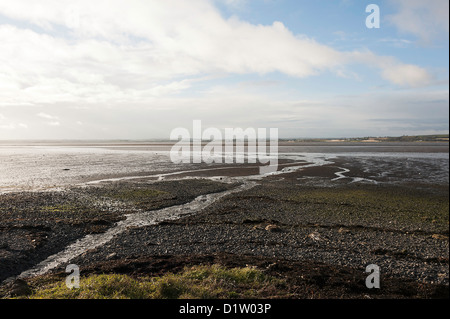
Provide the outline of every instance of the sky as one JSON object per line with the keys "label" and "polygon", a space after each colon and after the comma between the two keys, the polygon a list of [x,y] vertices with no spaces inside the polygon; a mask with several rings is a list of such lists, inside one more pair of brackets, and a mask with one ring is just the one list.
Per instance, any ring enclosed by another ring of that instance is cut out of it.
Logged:
{"label": "sky", "polygon": [[[172,130],[181,126],[192,131],[193,120],[201,120],[203,128],[278,128],[280,138],[390,136],[429,134],[445,134],[449,132],[449,0],[202,0],[39,0],[0,0],[0,139],[168,139]],[[379,7],[380,28],[367,28],[366,19],[374,12],[365,12],[370,3]]]}

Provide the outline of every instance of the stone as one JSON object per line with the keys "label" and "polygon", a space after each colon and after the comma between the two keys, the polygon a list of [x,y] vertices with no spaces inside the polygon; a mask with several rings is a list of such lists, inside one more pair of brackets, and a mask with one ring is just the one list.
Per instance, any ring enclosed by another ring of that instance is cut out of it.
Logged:
{"label": "stone", "polygon": [[278,232],[282,230],[278,227],[279,226],[272,224],[270,224],[266,226],[265,229],[267,231],[274,232]]}
{"label": "stone", "polygon": [[321,240],[320,234],[318,232],[314,232],[310,234],[307,237],[315,241],[317,241]]}

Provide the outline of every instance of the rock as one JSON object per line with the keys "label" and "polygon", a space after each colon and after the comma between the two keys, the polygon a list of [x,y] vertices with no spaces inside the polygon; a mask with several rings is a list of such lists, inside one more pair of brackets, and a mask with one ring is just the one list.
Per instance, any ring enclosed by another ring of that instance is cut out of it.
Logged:
{"label": "rock", "polygon": [[448,240],[449,238],[449,237],[444,235],[438,234],[434,234],[431,236],[433,239],[444,240]]}
{"label": "rock", "polygon": [[276,262],[274,263],[269,264],[266,268],[266,270],[272,270],[277,269],[278,265]]}
{"label": "rock", "polygon": [[13,282],[10,292],[11,297],[16,297],[30,295],[32,292],[31,288],[28,286],[27,282],[21,279],[18,279]]}
{"label": "rock", "polygon": [[314,232],[310,234],[307,237],[315,241],[317,241],[321,240],[321,236],[320,235],[318,232]]}
{"label": "rock", "polygon": [[109,254],[107,257],[106,255],[106,260],[111,260],[116,258],[117,254],[116,253],[113,253]]}
{"label": "rock", "polygon": [[266,226],[265,229],[267,231],[274,232],[278,232],[282,230],[278,227],[279,226],[272,224],[270,224]]}

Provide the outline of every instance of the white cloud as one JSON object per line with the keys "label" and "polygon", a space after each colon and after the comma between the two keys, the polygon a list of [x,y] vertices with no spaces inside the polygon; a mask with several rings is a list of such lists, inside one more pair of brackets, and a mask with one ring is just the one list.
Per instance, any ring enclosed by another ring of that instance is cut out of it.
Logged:
{"label": "white cloud", "polygon": [[[21,132],[24,138],[72,138],[120,139],[169,138],[171,130],[176,127],[192,128],[192,119],[201,119],[203,127],[215,127],[222,129],[229,127],[253,128],[262,127],[279,127],[280,137],[312,137],[384,135],[398,135],[423,132],[432,129],[442,132],[448,131],[448,90],[415,89],[375,91],[361,94],[343,95],[328,94],[325,90],[322,94],[306,98],[301,93],[272,95],[264,93],[265,87],[260,90],[252,91],[236,82],[235,85],[216,86],[205,91],[201,96],[185,97],[162,97],[155,101],[156,107],[147,104],[121,103],[104,107],[92,107],[84,110],[62,104],[42,106],[42,111],[48,114],[55,114],[64,108],[64,121],[43,120],[35,115],[33,106],[28,106],[21,109],[10,109],[6,115],[12,119],[0,123],[6,126],[11,122],[15,123],[16,130],[6,129],[0,132],[0,138],[13,138]],[[29,130],[19,130],[18,123],[27,123]],[[50,126],[47,122],[59,122],[60,126]],[[82,121],[85,125],[79,126],[77,121]]]}
{"label": "white cloud", "polygon": [[[97,1],[82,0],[74,4],[72,0],[44,1],[21,0],[7,3],[0,2],[0,12],[15,19],[23,20],[45,29],[44,34],[7,25],[0,26],[0,38],[2,42],[0,58],[10,63],[0,65],[0,87],[8,89],[0,91],[0,104],[73,102],[104,103],[123,101],[142,101],[165,95],[177,94],[189,88],[192,79],[205,74],[263,74],[278,72],[300,78],[317,75],[327,71],[334,72],[337,76],[350,73],[343,70],[355,63],[365,63],[364,60],[372,60],[384,78],[394,84],[407,85],[411,83],[388,75],[385,69],[385,57],[375,55],[369,52],[341,52],[305,36],[294,34],[280,22],[275,22],[271,25],[254,25],[236,18],[224,19],[209,0],[197,0]],[[425,81],[427,71],[417,66],[404,65],[394,60],[388,67],[394,66],[407,77],[415,71],[424,81],[413,81],[414,85]],[[62,27],[69,28],[65,38],[52,36],[53,31]],[[355,54],[361,58],[354,59]]]}
{"label": "white cloud", "polygon": [[242,6],[248,2],[248,0],[220,0],[220,1],[228,6],[233,7],[238,7]]}
{"label": "white cloud", "polygon": [[396,59],[392,57],[376,55],[369,51],[362,52],[353,52],[348,54],[348,57],[352,60],[380,70],[382,77],[391,83],[403,87],[422,87],[431,84],[435,81],[434,77],[424,68],[414,65],[401,63]]}
{"label": "white cloud", "polygon": [[[292,123],[292,132],[302,124],[308,136],[324,134],[313,127],[318,125],[328,132],[336,128],[350,126],[364,118],[362,113],[355,112],[342,119],[345,109],[333,106],[337,101],[286,101],[268,98],[262,94],[257,96],[231,89],[201,85],[203,80],[235,74],[256,74],[281,73],[298,78],[305,78],[330,72],[337,77],[358,78],[353,67],[363,65],[374,69],[374,77],[381,77],[395,86],[414,87],[425,86],[434,80],[428,71],[420,66],[404,63],[395,58],[378,55],[370,51],[341,51],[303,35],[295,34],[281,22],[258,26],[236,18],[225,19],[214,6],[214,0],[146,0],[50,1],[18,0],[8,2],[0,0],[0,15],[26,22],[17,26],[0,24],[0,106],[16,113],[16,122],[1,121],[2,129],[18,128],[22,122],[37,130],[43,127],[54,126],[48,136],[53,137],[56,129],[62,138],[70,137],[70,129],[86,132],[106,138],[142,137],[149,131],[162,137],[168,137],[163,125],[185,125],[195,116],[200,116],[211,125],[260,126],[276,119],[283,123]],[[187,98],[194,83],[200,83],[202,97]],[[41,112],[30,110],[33,105],[39,105]],[[64,119],[72,118],[71,122],[61,120],[56,114],[62,116],[64,110]],[[95,123],[99,124],[80,127],[83,123]]]}
{"label": "white cloud", "polygon": [[59,118],[57,116],[53,116],[42,112],[40,113],[38,113],[37,116],[45,119],[56,120]]}
{"label": "white cloud", "polygon": [[384,78],[385,78],[391,82],[396,84],[400,86],[419,87],[426,85],[432,82],[432,79],[429,73],[425,70],[419,67],[412,65],[396,65],[384,69],[382,74]]}
{"label": "white cloud", "polygon": [[7,117],[0,113],[0,129],[3,130],[15,130],[17,127],[26,129],[27,127],[28,129],[28,125],[23,123],[17,123],[14,121],[9,120]]}
{"label": "white cloud", "polygon": [[423,44],[431,44],[440,34],[445,33],[445,37],[448,38],[449,26],[449,0],[429,0],[425,1],[421,0],[390,0],[393,5],[399,9],[398,13],[388,16],[387,20],[398,28],[402,33],[406,33],[414,35],[420,39]]}
{"label": "white cloud", "polygon": [[51,115],[46,113],[41,112],[36,115],[39,117],[47,120],[51,120],[44,123],[47,125],[50,126],[59,126],[61,125],[59,121],[59,117]]}
{"label": "white cloud", "polygon": [[0,125],[0,129],[5,130],[14,130],[16,128],[15,124],[11,123],[9,124],[4,124]]}

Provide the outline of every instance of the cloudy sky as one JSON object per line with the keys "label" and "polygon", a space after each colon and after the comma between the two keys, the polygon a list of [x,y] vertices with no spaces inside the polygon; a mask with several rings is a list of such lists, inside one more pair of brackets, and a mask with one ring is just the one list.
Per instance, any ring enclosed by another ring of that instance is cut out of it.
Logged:
{"label": "cloudy sky", "polygon": [[[204,127],[279,128],[279,137],[340,137],[402,135],[448,133],[449,129],[449,29],[449,0],[380,0],[371,2],[358,0],[145,0],[0,0],[0,139],[132,139],[169,138],[171,130],[177,127],[192,128],[192,120],[201,120]],[[366,27],[366,5],[373,2],[380,7],[381,21],[380,29]]]}

